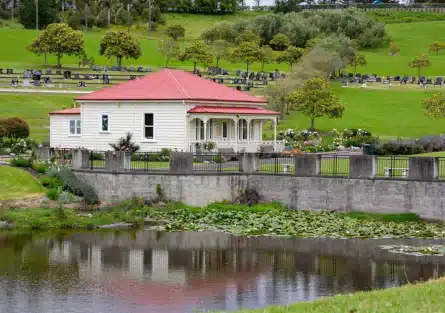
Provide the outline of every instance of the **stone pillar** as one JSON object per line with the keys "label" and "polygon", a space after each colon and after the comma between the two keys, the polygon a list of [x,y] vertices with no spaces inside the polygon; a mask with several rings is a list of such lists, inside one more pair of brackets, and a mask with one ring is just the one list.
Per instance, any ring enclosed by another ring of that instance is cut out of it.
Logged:
{"label": "stone pillar", "polygon": [[89,165],[90,159],[90,152],[89,150],[79,149],[73,149],[72,152],[72,167],[74,170],[79,169],[88,169],[90,164]]}
{"label": "stone pillar", "polygon": [[439,160],[438,158],[428,157],[409,157],[408,175],[408,179],[429,181],[434,180],[438,178]]}
{"label": "stone pillar", "polygon": [[298,176],[318,176],[321,172],[321,155],[317,154],[302,154],[304,155],[296,156],[294,160],[295,164],[295,175]]}
{"label": "stone pillar", "polygon": [[50,148],[48,147],[38,147],[36,151],[37,155],[37,159],[42,162],[44,162],[49,161],[51,157],[50,154]]}
{"label": "stone pillar", "polygon": [[193,153],[179,152],[172,152],[170,158],[169,166],[170,172],[179,173],[192,173],[193,171]]}
{"label": "stone pillar", "polygon": [[255,153],[245,153],[241,155],[241,160],[240,164],[241,166],[240,171],[244,173],[253,173],[258,171],[259,169],[260,164],[259,155]]}
{"label": "stone pillar", "polygon": [[376,157],[372,155],[353,155],[349,157],[349,178],[374,178],[376,174],[376,167],[377,169],[376,161]]}
{"label": "stone pillar", "polygon": [[131,154],[130,152],[122,151],[108,151],[106,152],[105,153],[105,169],[112,171],[123,171],[128,170],[130,169],[131,159]]}

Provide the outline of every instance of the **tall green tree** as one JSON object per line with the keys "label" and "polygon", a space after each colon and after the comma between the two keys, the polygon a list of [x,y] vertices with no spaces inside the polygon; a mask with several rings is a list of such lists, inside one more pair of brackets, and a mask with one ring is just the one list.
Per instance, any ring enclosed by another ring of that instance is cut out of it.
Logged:
{"label": "tall green tree", "polygon": [[167,37],[163,38],[161,38],[158,42],[158,51],[162,54],[163,54],[165,62],[165,66],[167,69],[170,60],[179,56],[180,51],[179,46],[177,42],[171,38]]}
{"label": "tall green tree", "polygon": [[217,40],[213,42],[212,49],[212,53],[216,60],[216,66],[219,67],[219,64],[220,60],[229,58],[230,54],[230,45],[227,41],[220,39],[222,40]]}
{"label": "tall green tree", "polygon": [[422,67],[423,68],[430,67],[431,63],[426,54],[421,54],[417,56],[414,59],[408,63],[408,66],[414,68],[416,68],[418,72],[418,77],[420,77]]}
{"label": "tall green tree", "polygon": [[199,62],[205,66],[213,62],[213,57],[209,47],[199,40],[195,40],[191,46],[187,47],[186,47],[184,52],[181,56],[181,61],[188,60],[192,61],[194,65],[194,72],[196,71],[196,67]]}
{"label": "tall green tree", "polygon": [[51,24],[28,46],[28,50],[38,54],[45,53],[57,55],[57,66],[61,67],[61,59],[63,55],[72,55],[79,56],[85,54],[83,33],[79,31],[74,30],[66,24],[60,23],[54,23],[56,24]]}
{"label": "tall green tree", "polygon": [[176,41],[181,38],[184,38],[185,34],[185,29],[182,25],[176,24],[167,27],[166,32],[167,36],[175,40]]}
{"label": "tall green tree", "polygon": [[102,37],[100,44],[99,53],[109,58],[116,57],[118,67],[121,67],[123,58],[130,59],[138,59],[142,53],[139,41],[131,34],[127,32],[123,31],[111,31]]}
{"label": "tall green tree", "polygon": [[430,45],[429,50],[431,52],[435,52],[437,56],[438,55],[440,51],[445,50],[445,43],[443,42],[435,41]]}
{"label": "tall green tree", "polygon": [[19,19],[21,24],[27,29],[36,29],[34,28],[42,29],[46,28],[48,24],[54,23],[57,19],[57,9],[56,5],[55,0],[21,0],[19,8]]}
{"label": "tall green tree", "polygon": [[280,33],[279,33],[275,35],[269,43],[269,44],[274,50],[279,51],[283,51],[287,49],[291,44],[289,37],[287,35]]}
{"label": "tall green tree", "polygon": [[235,62],[241,62],[245,64],[246,64],[246,68],[247,74],[249,71],[249,66],[254,63],[259,61],[261,57],[261,50],[258,44],[254,42],[242,42],[233,50],[231,56],[231,60]]}
{"label": "tall green tree", "polygon": [[298,62],[300,60],[304,53],[304,49],[295,47],[293,46],[289,46],[284,52],[277,56],[276,61],[279,63],[285,63],[289,64],[290,68],[291,72],[294,64]]}
{"label": "tall green tree", "polygon": [[261,52],[259,61],[261,62],[261,73],[262,71],[263,73],[265,64],[267,64],[272,63],[275,59],[275,53],[273,49],[270,46],[266,45],[261,47]]}
{"label": "tall green tree", "polygon": [[422,103],[425,115],[431,118],[435,118],[437,119],[441,118],[445,118],[445,97],[442,93],[438,93],[428,98],[423,100]]}
{"label": "tall green tree", "polygon": [[250,30],[244,30],[237,38],[236,40],[238,44],[245,42],[253,42],[259,44],[260,40],[260,38],[257,34]]}
{"label": "tall green tree", "polygon": [[365,66],[367,65],[367,61],[364,55],[360,54],[356,54],[351,58],[350,63],[350,65],[354,67],[354,76],[355,78],[357,67],[360,66]]}
{"label": "tall green tree", "polygon": [[311,129],[314,129],[315,125],[315,119],[324,116],[331,118],[341,118],[344,111],[344,105],[343,105],[330,87],[328,82],[324,78],[315,77],[304,82],[302,86],[293,93],[288,96],[287,101],[294,105],[296,110],[300,112],[311,119]]}

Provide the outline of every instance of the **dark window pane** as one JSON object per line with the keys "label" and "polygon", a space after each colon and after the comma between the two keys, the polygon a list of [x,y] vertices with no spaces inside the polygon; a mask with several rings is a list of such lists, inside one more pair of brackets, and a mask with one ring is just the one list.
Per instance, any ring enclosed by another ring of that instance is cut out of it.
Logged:
{"label": "dark window pane", "polygon": [[145,126],[153,126],[154,124],[153,122],[154,118],[153,114],[145,114]]}
{"label": "dark window pane", "polygon": [[154,128],[152,127],[145,127],[145,138],[148,139],[152,139],[154,138],[153,134]]}
{"label": "dark window pane", "polygon": [[102,115],[102,131],[108,131],[109,127],[109,120],[108,115]]}

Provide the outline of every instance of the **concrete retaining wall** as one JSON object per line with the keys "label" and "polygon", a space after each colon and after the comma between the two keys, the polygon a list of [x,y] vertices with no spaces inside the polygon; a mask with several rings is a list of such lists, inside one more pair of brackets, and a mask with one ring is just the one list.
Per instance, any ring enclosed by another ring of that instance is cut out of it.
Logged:
{"label": "concrete retaining wall", "polygon": [[268,201],[276,200],[294,209],[332,210],[347,211],[361,211],[381,213],[395,213],[410,212],[418,214],[423,218],[445,220],[445,182],[435,181],[391,180],[384,179],[311,177],[301,177],[286,175],[253,174],[249,175],[239,174],[185,174],[163,173],[157,174],[79,170],[74,170],[77,176],[95,188],[100,198],[106,201],[119,201],[136,197],[151,199],[156,196],[156,185],[160,184],[168,198],[172,200],[181,201],[190,205],[202,206],[212,202],[225,200],[234,201],[240,191],[249,186],[256,188],[263,200]]}

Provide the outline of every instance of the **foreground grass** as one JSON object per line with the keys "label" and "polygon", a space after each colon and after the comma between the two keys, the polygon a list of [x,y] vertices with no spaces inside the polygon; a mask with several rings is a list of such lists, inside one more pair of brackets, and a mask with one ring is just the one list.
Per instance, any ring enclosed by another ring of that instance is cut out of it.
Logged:
{"label": "foreground grass", "polygon": [[42,193],[44,189],[29,173],[21,169],[4,166],[0,166],[0,200],[20,199],[25,197],[29,197],[38,195]]}
{"label": "foreground grass", "polygon": [[303,302],[284,307],[272,307],[254,310],[241,310],[236,313],[324,313],[328,312],[333,313],[441,313],[445,312],[445,279],[438,279],[419,284],[412,284],[401,287],[367,292],[359,292],[348,295],[342,295],[326,298],[312,302]]}
{"label": "foreground grass", "polygon": [[170,203],[161,207],[156,206],[152,207],[145,206],[137,200],[123,202],[119,207],[101,211],[95,211],[90,214],[78,214],[75,210],[67,209],[6,209],[1,212],[0,219],[12,223],[16,230],[74,229],[79,228],[90,229],[103,225],[121,222],[131,223],[135,226],[142,225],[146,219],[166,221],[165,231],[216,231],[225,232],[237,235],[262,236],[318,237],[344,238],[419,237],[423,238],[440,237],[445,237],[445,228],[443,223],[433,223],[422,221],[417,217],[411,214],[394,214],[386,215],[355,213],[336,213],[320,211],[289,210],[276,203],[260,204],[251,207],[243,205],[218,203],[201,208],[190,207],[179,203]]}

